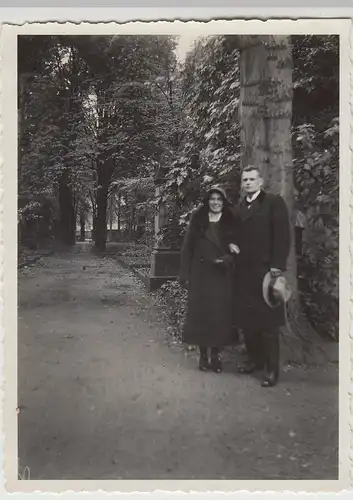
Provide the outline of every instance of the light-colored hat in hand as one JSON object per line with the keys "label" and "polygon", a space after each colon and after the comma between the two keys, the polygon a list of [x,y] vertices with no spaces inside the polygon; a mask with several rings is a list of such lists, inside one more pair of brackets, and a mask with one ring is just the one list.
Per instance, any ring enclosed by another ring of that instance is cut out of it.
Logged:
{"label": "light-colored hat in hand", "polygon": [[291,298],[292,292],[288,284],[286,279],[282,276],[276,278],[272,278],[269,271],[265,276],[263,282],[263,296],[266,303],[270,308],[275,308],[282,304],[287,302]]}

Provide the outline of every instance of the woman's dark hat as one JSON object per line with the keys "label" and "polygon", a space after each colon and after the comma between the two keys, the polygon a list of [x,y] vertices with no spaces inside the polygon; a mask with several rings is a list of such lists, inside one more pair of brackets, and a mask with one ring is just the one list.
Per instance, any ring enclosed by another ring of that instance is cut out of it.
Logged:
{"label": "woman's dark hat", "polygon": [[208,195],[209,194],[213,192],[217,192],[220,193],[223,197],[224,199],[228,201],[228,198],[226,193],[224,189],[224,188],[219,185],[212,185],[207,191]]}
{"label": "woman's dark hat", "polygon": [[291,298],[292,292],[285,278],[282,276],[276,278],[272,278],[269,271],[265,276],[263,282],[263,297],[267,305],[272,308],[276,308],[281,304],[285,303]]}

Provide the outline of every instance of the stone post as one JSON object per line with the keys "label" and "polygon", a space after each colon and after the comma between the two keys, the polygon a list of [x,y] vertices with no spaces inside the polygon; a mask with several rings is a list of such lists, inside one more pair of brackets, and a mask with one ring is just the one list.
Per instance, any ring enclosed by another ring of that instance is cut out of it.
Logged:
{"label": "stone post", "polygon": [[[157,239],[151,254],[150,266],[149,287],[151,291],[156,289],[169,280],[173,280],[177,279],[179,272],[180,250],[171,248],[162,238],[157,243]],[[160,231],[165,225],[167,220],[168,208],[165,202],[163,202],[158,206],[155,218],[155,237],[157,237]],[[162,186],[164,175],[164,169],[159,169],[155,179],[155,191],[156,197],[161,196],[163,187]]]}

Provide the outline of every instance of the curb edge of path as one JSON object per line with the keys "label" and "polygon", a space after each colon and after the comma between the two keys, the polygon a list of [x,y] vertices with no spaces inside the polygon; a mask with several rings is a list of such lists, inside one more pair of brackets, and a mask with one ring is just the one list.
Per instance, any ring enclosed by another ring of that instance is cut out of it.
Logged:
{"label": "curb edge of path", "polygon": [[27,266],[31,266],[32,265],[42,258],[48,257],[53,255],[55,254],[55,250],[45,253],[34,256],[19,264],[18,263],[17,269],[19,270]]}
{"label": "curb edge of path", "polygon": [[119,263],[123,267],[128,270],[132,272],[135,276],[139,278],[140,282],[141,280],[145,286],[150,293],[149,279],[149,276],[147,276],[139,271],[139,268],[133,265],[129,264],[124,260],[117,257],[115,257],[117,263]]}

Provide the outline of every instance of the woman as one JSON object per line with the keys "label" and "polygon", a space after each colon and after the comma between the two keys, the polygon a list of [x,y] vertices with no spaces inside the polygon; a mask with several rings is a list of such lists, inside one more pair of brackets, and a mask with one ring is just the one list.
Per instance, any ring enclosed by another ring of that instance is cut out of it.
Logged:
{"label": "woman", "polygon": [[224,190],[220,187],[214,185],[208,192],[201,206],[192,217],[181,251],[181,259],[180,280],[188,287],[188,310],[183,333],[183,342],[199,346],[200,352],[199,369],[205,371],[210,368],[217,373],[221,372],[220,348],[231,343],[233,318],[232,273],[234,258],[229,251],[228,243],[235,243],[234,238],[236,231],[236,220],[232,212]]}

